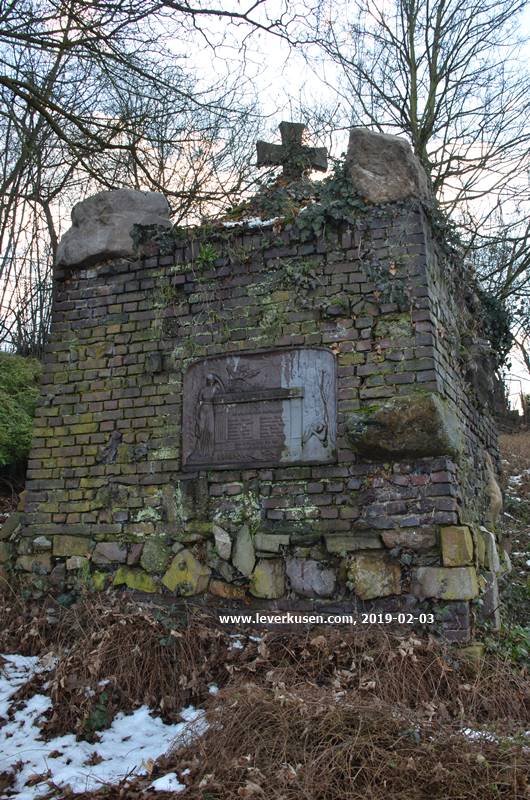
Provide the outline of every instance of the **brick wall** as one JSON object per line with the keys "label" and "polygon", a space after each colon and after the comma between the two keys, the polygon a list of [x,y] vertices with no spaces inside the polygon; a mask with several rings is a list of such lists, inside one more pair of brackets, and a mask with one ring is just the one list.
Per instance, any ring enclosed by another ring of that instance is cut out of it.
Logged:
{"label": "brick wall", "polygon": [[[383,598],[401,608],[432,599],[466,616],[468,600],[478,593],[475,569],[485,563],[478,524],[488,519],[490,477],[484,461],[487,449],[496,457],[494,425],[467,381],[458,332],[469,327],[470,312],[455,293],[454,262],[434,239],[421,204],[409,200],[361,212],[355,224],[305,241],[296,225],[197,229],[189,240],[154,237],[144,243],[138,261],[115,260],[92,267],[57,272],[52,330],[28,471],[24,525],[19,538],[17,568],[43,584],[67,585],[83,579],[100,589],[111,581],[138,589],[184,595],[206,592],[225,598],[253,597],[281,602],[309,597],[352,603]],[[337,464],[183,471],[181,461],[182,378],[188,365],[206,356],[294,347],[325,347],[335,354],[337,369]],[[460,426],[460,450],[415,456],[398,448],[386,455],[357,447],[349,421],[407,397],[408,408],[424,403],[435,394]],[[455,525],[460,551],[472,535],[475,547],[452,560],[441,553],[454,536]]]}

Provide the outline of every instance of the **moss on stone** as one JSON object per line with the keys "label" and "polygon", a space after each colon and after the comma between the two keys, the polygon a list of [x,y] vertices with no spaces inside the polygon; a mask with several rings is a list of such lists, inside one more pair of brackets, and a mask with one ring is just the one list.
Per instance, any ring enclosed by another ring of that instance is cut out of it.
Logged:
{"label": "moss on stone", "polygon": [[92,548],[92,542],[89,538],[69,535],[57,535],[53,537],[53,555],[61,557],[74,555],[85,556]]}
{"label": "moss on stone", "polygon": [[211,570],[197,559],[190,550],[185,549],[179,552],[174,558],[169,568],[163,577],[162,582],[170,592],[174,592],[181,596],[190,596],[204,592],[207,588]]}
{"label": "moss on stone", "polygon": [[357,596],[364,600],[369,600],[375,598],[401,594],[400,578],[401,572],[399,564],[393,562],[385,555],[381,554],[361,553],[348,560],[347,567],[347,585],[351,587]]}
{"label": "moss on stone", "polygon": [[140,561],[142,567],[149,573],[162,573],[165,569],[171,553],[170,549],[167,545],[164,540],[159,537],[153,537],[147,539],[144,545]]}
{"label": "moss on stone", "polygon": [[347,419],[347,429],[352,448],[358,453],[371,458],[392,458],[421,457],[447,455],[458,457],[462,449],[463,432],[456,415],[445,400],[435,393],[415,393],[410,395],[394,397],[349,415]]}
{"label": "moss on stone", "polygon": [[150,593],[158,592],[158,587],[153,578],[141,569],[124,566],[120,566],[116,572],[114,577],[113,584],[115,586],[125,585],[129,588],[135,590]]}

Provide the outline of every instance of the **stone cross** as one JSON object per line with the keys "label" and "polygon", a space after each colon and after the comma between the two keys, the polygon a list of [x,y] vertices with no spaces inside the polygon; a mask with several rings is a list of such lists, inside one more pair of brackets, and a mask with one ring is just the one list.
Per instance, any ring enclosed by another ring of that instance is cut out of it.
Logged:
{"label": "stone cross", "polygon": [[283,169],[283,176],[291,181],[299,180],[312,170],[327,171],[327,149],[322,147],[309,147],[302,144],[302,138],[305,128],[305,124],[282,121],[279,126],[282,141],[282,145],[272,144],[260,140],[256,143],[257,151],[257,167],[282,165]]}

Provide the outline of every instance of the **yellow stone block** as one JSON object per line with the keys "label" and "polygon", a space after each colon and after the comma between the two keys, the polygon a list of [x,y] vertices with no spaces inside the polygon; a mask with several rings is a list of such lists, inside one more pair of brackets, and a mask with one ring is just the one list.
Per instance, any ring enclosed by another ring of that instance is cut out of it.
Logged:
{"label": "yellow stone block", "polygon": [[441,528],[441,541],[443,565],[446,567],[457,567],[473,564],[473,539],[470,531],[467,526],[446,526]]}
{"label": "yellow stone block", "polygon": [[399,595],[401,591],[401,572],[399,564],[391,561],[385,556],[381,554],[359,554],[351,559],[347,572],[347,579],[353,586],[354,591],[357,596],[365,600],[394,595]]}
{"label": "yellow stone block", "polygon": [[162,578],[162,582],[171,592],[175,592],[182,596],[189,596],[205,592],[207,588],[211,571],[207,566],[203,564],[195,557],[191,551],[185,549],[178,553],[172,561],[168,569]]}
{"label": "yellow stone block", "polygon": [[129,588],[139,591],[150,593],[155,593],[158,589],[157,585],[153,578],[141,569],[135,569],[130,567],[122,566],[116,571],[113,582],[114,586],[125,585]]}

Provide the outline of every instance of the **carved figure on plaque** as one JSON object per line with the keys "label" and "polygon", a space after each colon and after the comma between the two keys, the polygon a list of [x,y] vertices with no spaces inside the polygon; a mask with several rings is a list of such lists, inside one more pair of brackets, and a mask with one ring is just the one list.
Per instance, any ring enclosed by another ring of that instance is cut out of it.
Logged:
{"label": "carved figure on plaque", "polygon": [[199,392],[195,433],[197,442],[196,455],[206,457],[213,455],[215,440],[215,424],[214,401],[215,397],[219,390],[224,391],[224,385],[218,375],[209,372],[206,376],[205,384]]}
{"label": "carved figure on plaque", "polygon": [[320,442],[325,449],[328,444],[329,422],[329,401],[330,387],[326,380],[326,374],[322,370],[320,378],[319,386],[324,416],[324,419],[319,419],[313,420],[306,428],[302,440],[302,445],[304,448],[313,436]]}

